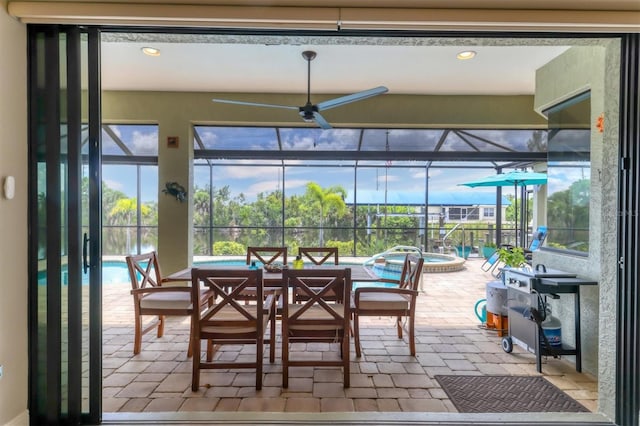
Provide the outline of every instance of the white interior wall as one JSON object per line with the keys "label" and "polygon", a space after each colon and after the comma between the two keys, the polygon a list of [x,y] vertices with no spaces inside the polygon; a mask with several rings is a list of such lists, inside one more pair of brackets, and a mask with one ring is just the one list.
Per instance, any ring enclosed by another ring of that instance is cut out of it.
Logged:
{"label": "white interior wall", "polygon": [[0,79],[0,170],[0,182],[8,176],[14,176],[16,185],[15,198],[8,201],[0,191],[0,271],[2,278],[0,282],[0,364],[3,368],[3,374],[0,380],[0,424],[26,424],[28,367],[27,328],[27,242],[28,238],[27,225],[27,131],[26,26],[8,16],[5,10],[6,1],[2,1],[3,8],[0,12],[0,49],[2,53]]}

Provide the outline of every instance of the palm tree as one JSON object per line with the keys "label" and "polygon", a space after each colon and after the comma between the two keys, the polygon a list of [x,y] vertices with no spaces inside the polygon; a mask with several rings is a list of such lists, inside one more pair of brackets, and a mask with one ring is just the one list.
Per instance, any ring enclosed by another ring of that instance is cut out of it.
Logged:
{"label": "palm tree", "polygon": [[[112,220],[114,224],[118,222],[122,223],[123,221],[126,226],[126,253],[131,253],[130,228],[132,219],[134,219],[137,213],[137,198],[120,198],[115,204],[109,213],[109,216]],[[144,216],[150,214],[150,208],[146,205],[142,204],[140,207],[140,214]]]}
{"label": "palm tree", "polygon": [[210,212],[210,197],[208,188],[203,189],[197,189],[194,194],[194,211],[195,213],[194,222],[199,225],[209,225],[208,217]]}
{"label": "palm tree", "polygon": [[325,217],[331,209],[335,210],[338,216],[342,216],[346,210],[346,206],[344,199],[346,196],[346,190],[340,186],[334,186],[327,188],[323,188],[315,182],[309,182],[307,185],[306,195],[310,197],[316,206],[320,208],[319,225],[319,244],[320,246],[324,245],[324,223]]}

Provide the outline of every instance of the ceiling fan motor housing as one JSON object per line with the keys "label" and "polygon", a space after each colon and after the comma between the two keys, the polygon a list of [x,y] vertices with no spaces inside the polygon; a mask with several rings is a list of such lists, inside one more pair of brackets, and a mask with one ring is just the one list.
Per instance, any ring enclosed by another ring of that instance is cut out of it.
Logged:
{"label": "ceiling fan motor housing", "polygon": [[315,113],[317,113],[318,109],[316,105],[312,105],[311,103],[308,103],[303,106],[299,108],[299,114],[303,119],[306,122],[313,122],[315,118]]}

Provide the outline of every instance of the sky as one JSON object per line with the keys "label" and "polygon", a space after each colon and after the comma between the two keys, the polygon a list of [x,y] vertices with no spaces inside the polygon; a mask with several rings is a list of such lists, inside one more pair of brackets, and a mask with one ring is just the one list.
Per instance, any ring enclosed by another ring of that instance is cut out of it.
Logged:
{"label": "sky", "polygon": [[[218,188],[229,185],[233,193],[242,192],[248,201],[254,201],[258,194],[282,189],[282,168],[265,165],[245,166],[257,162],[245,160],[232,162],[217,161],[214,173],[213,185]],[[407,167],[413,163],[393,161],[390,168],[380,161],[377,167],[358,167],[358,189],[373,191],[408,191],[425,192],[425,167]],[[324,187],[340,185],[349,191],[353,191],[354,181],[353,167],[326,167],[303,165],[299,162],[290,161],[285,169],[285,192],[287,196],[304,193],[307,183],[313,181]],[[495,193],[495,188],[467,188],[459,184],[494,174],[495,170],[491,168],[464,168],[458,169],[431,167],[429,171],[429,190],[447,192],[481,191]],[[112,125],[110,129],[124,142],[134,155],[157,155],[157,126],[132,125],[128,126]],[[103,165],[103,180],[109,187],[123,192],[129,197],[136,197],[136,165]],[[143,202],[156,202],[158,197],[157,166],[141,166],[141,198]],[[282,132],[283,143],[289,147],[299,146],[304,149],[312,149],[313,143],[329,143],[335,150],[338,145],[326,142],[327,135],[323,133],[312,139],[295,136],[293,131]],[[266,138],[271,138],[268,130],[257,128],[241,133],[236,141]],[[208,167],[194,167],[194,182],[199,187],[203,187],[209,183]],[[103,132],[103,154],[122,154],[122,150],[116,145],[110,135]],[[330,134],[336,138],[343,138],[351,143],[353,132],[335,128]],[[205,146],[211,144],[216,135],[204,134]],[[394,136],[401,145],[406,132],[395,132],[400,136]],[[513,195],[513,188],[504,187],[503,195]],[[377,133],[370,136],[375,140],[381,136]],[[497,133],[494,138],[506,138]],[[519,145],[523,143],[519,138],[515,143]],[[486,131],[481,137],[487,137]]]}
{"label": "sky", "polygon": [[[233,192],[242,191],[248,201],[254,201],[259,193],[266,193],[282,188],[281,167],[223,165],[215,168],[214,185],[217,189],[229,184]],[[407,191],[425,192],[425,168],[400,168],[372,167],[358,169],[358,190],[379,191]],[[340,185],[352,193],[354,184],[353,168],[299,167],[285,167],[286,186],[285,191],[288,196],[295,194],[299,195],[305,192],[307,182],[313,181],[324,187]],[[491,169],[444,169],[432,168],[429,172],[429,190],[447,192],[482,192],[495,193],[495,188],[470,188],[458,185],[464,182],[479,179],[492,174]],[[103,165],[103,180],[110,188],[121,191],[131,198],[136,196],[136,166],[128,165]],[[141,201],[146,202],[156,202],[158,198],[157,166],[142,166],[141,171]],[[195,167],[194,180],[200,188],[209,183],[208,167]],[[503,195],[513,195],[513,188],[503,187]],[[564,182],[562,178],[558,176],[558,182]]]}

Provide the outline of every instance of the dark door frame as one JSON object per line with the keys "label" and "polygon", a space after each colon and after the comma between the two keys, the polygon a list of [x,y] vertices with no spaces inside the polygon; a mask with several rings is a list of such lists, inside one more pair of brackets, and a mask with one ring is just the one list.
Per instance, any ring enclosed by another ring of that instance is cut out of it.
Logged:
{"label": "dark door frame", "polygon": [[640,199],[638,195],[640,191],[640,34],[627,34],[622,39],[621,65],[620,104],[619,122],[620,126],[620,143],[619,162],[620,166],[618,230],[618,257],[617,334],[616,411],[616,423],[622,425],[638,425],[640,421],[640,299],[638,263],[640,263]]}
{"label": "dark door frame", "polygon": [[[60,424],[99,423],[101,416],[101,362],[102,346],[101,323],[101,205],[100,138],[99,30],[73,26],[49,26],[28,26],[28,65],[29,181],[28,185],[29,243],[29,286],[28,290],[29,346],[29,414],[31,424]],[[82,119],[83,101],[90,112],[88,154],[82,151]],[[83,300],[83,267],[89,260],[88,305]],[[82,195],[82,181],[85,167],[89,170],[89,194]],[[84,97],[81,84],[83,71],[87,77],[90,86]],[[88,246],[83,245],[83,227],[88,226]],[[83,315],[89,310],[89,329],[83,325]],[[82,69],[82,56],[87,55],[88,69]],[[83,213],[83,199],[88,201],[88,211]],[[90,367],[85,366],[88,358]]]}

